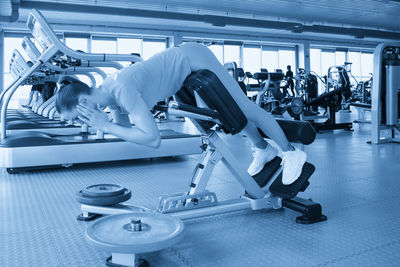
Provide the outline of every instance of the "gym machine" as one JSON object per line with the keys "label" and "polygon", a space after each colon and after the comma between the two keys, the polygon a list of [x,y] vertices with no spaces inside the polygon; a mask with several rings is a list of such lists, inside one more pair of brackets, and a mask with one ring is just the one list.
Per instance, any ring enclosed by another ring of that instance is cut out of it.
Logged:
{"label": "gym machine", "polygon": [[399,123],[399,102],[400,80],[400,43],[384,43],[377,46],[374,52],[374,66],[371,111],[371,143],[376,144],[400,141],[399,134],[400,130]]}
{"label": "gym machine", "polygon": [[[340,123],[336,123],[336,113],[341,109],[343,97],[347,99],[351,94],[349,77],[345,65],[335,66],[331,66],[328,70],[328,74],[325,81],[320,78],[325,84],[326,89],[325,92],[318,96],[318,76],[301,68],[299,75],[296,75],[296,89],[297,93],[300,97],[293,98],[294,103],[292,105],[291,103],[293,116],[297,119],[310,122],[317,131],[339,129],[352,130],[352,122]],[[318,115],[318,107],[321,107],[325,109],[325,113],[322,115]],[[316,122],[322,119],[326,120],[323,122]]]}
{"label": "gym machine", "polygon": [[[200,70],[191,74],[186,80],[183,87],[175,96],[178,101],[166,107],[159,107],[173,114],[184,115],[192,120],[196,126],[207,138],[206,152],[203,161],[196,166],[190,185],[187,192],[160,196],[156,212],[142,207],[120,204],[131,197],[131,191],[119,185],[105,184],[88,186],[77,193],[77,199],[81,206],[81,214],[77,219],[84,220],[90,220],[102,215],[112,215],[103,218],[90,225],[87,230],[87,239],[97,246],[112,253],[112,257],[106,259],[110,266],[116,263],[125,266],[139,266],[136,254],[144,252],[135,246],[136,242],[144,243],[139,234],[132,234],[128,232],[142,227],[147,224],[148,229],[158,225],[152,219],[160,219],[171,220],[173,227],[172,233],[180,232],[184,226],[178,223],[182,220],[246,209],[258,210],[270,208],[277,209],[284,207],[300,212],[302,216],[297,217],[296,222],[306,224],[321,222],[327,219],[323,214],[320,204],[296,197],[297,193],[306,190],[309,184],[308,180],[316,168],[311,164],[306,162],[299,178],[292,185],[282,185],[281,159],[277,157],[265,165],[262,171],[253,177],[248,174],[246,169],[229,149],[215,131],[215,126],[224,129],[225,133],[234,135],[240,132],[247,124],[246,118],[234,100],[215,74],[208,70]],[[206,188],[215,165],[221,161],[242,186],[245,192],[240,198],[223,201],[218,201],[217,195]],[[278,122],[290,141],[305,144],[311,144],[317,134],[308,122],[282,120]],[[207,108],[199,108],[196,103],[206,104]],[[149,229],[149,236],[148,243],[153,236]],[[110,233],[106,233],[103,229],[110,229]],[[173,233],[171,239],[178,238]],[[174,244],[168,242],[166,246]],[[155,243],[159,244],[157,237]]]}

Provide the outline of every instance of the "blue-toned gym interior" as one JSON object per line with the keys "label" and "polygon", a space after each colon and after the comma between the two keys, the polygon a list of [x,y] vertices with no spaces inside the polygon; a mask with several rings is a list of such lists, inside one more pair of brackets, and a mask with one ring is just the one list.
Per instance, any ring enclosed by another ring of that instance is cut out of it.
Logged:
{"label": "blue-toned gym interior", "polygon": [[23,266],[108,266],[115,267],[180,266],[185,267],[300,266],[400,266],[400,146],[400,1],[396,0],[272,0],[268,1],[152,0],[0,0],[0,267]]}

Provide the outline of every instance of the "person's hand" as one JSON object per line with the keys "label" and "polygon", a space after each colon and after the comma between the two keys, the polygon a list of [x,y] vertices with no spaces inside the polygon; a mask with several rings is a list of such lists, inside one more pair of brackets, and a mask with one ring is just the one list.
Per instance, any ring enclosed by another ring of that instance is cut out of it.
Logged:
{"label": "person's hand", "polygon": [[91,108],[81,105],[77,105],[77,110],[79,113],[78,118],[83,122],[96,129],[97,130],[101,130],[106,131],[107,126],[110,124],[109,119],[106,113],[101,109],[97,106],[97,108],[95,109]]}

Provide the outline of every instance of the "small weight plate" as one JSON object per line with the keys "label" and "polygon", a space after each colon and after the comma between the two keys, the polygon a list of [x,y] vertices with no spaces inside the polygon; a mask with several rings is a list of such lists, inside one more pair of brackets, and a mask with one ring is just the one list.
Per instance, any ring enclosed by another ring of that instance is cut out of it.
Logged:
{"label": "small weight plate", "polygon": [[304,104],[303,99],[299,97],[294,97],[292,101],[290,106],[291,110],[295,115],[299,115],[303,112],[304,108]]}
{"label": "small weight plate", "polygon": [[77,193],[77,201],[82,204],[92,205],[99,206],[109,206],[113,205],[129,200],[131,196],[131,191],[128,189],[124,188],[124,190],[123,194],[114,196],[93,197],[84,195],[82,190]]}
{"label": "small weight plate", "polygon": [[120,185],[114,184],[94,184],[96,185],[91,185],[86,187],[82,190],[82,194],[85,196],[96,197],[115,196],[124,194],[124,190],[125,188]]}
{"label": "small weight plate", "polygon": [[[127,213],[107,216],[96,221],[87,228],[86,235],[87,239],[92,242],[97,246],[107,251],[115,253],[144,253],[156,251],[169,247],[180,241],[183,237],[184,223],[179,219],[168,215],[155,212],[144,212],[140,213]],[[127,230],[126,227],[132,220],[140,220],[147,227],[142,231],[135,232]]]}

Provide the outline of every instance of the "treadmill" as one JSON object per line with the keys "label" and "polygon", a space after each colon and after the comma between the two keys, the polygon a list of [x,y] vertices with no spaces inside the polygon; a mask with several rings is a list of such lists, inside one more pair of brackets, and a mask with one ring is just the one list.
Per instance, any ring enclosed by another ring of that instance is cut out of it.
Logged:
{"label": "treadmill", "polygon": [[[44,103],[37,101],[31,106],[28,102],[28,107],[16,110],[7,110],[7,134],[11,134],[14,132],[30,130],[28,131],[43,131],[52,134],[60,133],[67,134],[76,133],[80,132],[81,127],[68,123],[46,118],[42,115],[49,115],[53,106],[55,106],[55,96],[53,96]],[[59,74],[49,74],[49,71],[41,69],[41,72],[34,72],[29,78],[24,81],[20,81],[20,85],[35,84],[40,84],[49,81],[57,82],[59,78]],[[10,69],[15,74],[20,75],[29,68],[29,67],[21,55],[18,50],[14,50],[11,63],[10,64]],[[85,73],[82,69],[78,69],[74,72],[68,71],[64,71],[64,73],[72,74],[81,73],[87,75],[92,81],[95,78],[89,73]],[[10,88],[9,86],[4,92],[1,97],[2,100],[3,98]],[[43,73],[47,71],[47,75]],[[33,105],[33,108],[28,108]]]}
{"label": "treadmill", "polygon": [[6,110],[12,96],[20,84],[36,72],[48,62],[61,54],[71,58],[84,60],[88,62],[117,61],[137,61],[142,59],[134,55],[88,54],[71,50],[59,41],[57,37],[40,12],[34,9],[29,15],[27,24],[33,35],[44,50],[37,61],[31,66],[20,74],[16,82],[9,87],[1,106],[0,132],[1,136],[0,149],[0,167],[5,167],[9,173],[22,170],[52,166],[69,166],[74,164],[83,163],[113,161],[185,155],[203,153],[203,137],[199,134],[190,134],[180,133],[170,130],[161,130],[161,145],[157,149],[128,142],[114,136],[99,131],[95,134],[89,133],[80,133],[68,135],[61,135],[30,131],[8,134],[7,129]]}

